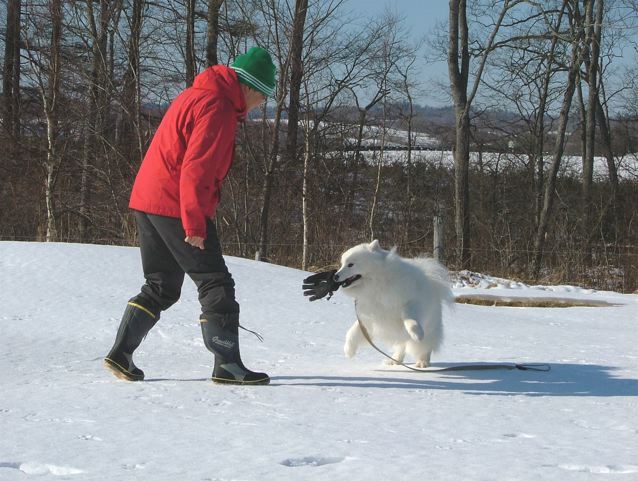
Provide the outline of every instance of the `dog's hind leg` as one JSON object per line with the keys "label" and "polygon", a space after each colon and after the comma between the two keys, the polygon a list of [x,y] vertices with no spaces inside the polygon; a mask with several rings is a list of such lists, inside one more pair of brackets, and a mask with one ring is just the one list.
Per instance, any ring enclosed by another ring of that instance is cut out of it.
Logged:
{"label": "dog's hind leg", "polygon": [[404,359],[405,355],[406,343],[397,343],[393,345],[393,352],[392,356],[393,360],[388,359],[384,362],[388,365],[394,365],[402,363]]}
{"label": "dog's hind leg", "polygon": [[358,322],[355,322],[352,326],[347,332],[344,347],[344,352],[347,357],[351,358],[355,355],[357,350],[359,346],[365,339],[361,330]]}
{"label": "dog's hind leg", "polygon": [[427,352],[420,355],[419,355],[417,361],[416,359],[415,367],[418,368],[427,368],[430,364],[431,356],[431,352]]}

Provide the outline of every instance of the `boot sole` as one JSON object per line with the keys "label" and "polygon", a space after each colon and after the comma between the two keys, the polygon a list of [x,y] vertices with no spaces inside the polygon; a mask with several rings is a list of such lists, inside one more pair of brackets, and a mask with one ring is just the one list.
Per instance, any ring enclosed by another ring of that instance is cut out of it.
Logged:
{"label": "boot sole", "polygon": [[138,381],[142,381],[144,378],[144,376],[136,376],[130,373],[123,369],[120,365],[109,359],[105,358],[103,362],[104,367],[108,370],[118,378],[124,380],[133,382]]}
{"label": "boot sole", "polygon": [[246,385],[268,385],[270,382],[270,378],[266,378],[258,380],[252,381],[242,381],[229,379],[219,378],[214,377],[210,379],[212,379],[213,383],[218,384]]}

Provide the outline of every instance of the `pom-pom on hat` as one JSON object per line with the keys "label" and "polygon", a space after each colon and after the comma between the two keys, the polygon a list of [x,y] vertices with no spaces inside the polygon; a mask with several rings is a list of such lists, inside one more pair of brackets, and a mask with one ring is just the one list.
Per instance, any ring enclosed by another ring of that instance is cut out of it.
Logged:
{"label": "pom-pom on hat", "polygon": [[253,47],[244,54],[237,57],[230,67],[236,72],[240,82],[262,93],[267,97],[272,97],[275,89],[275,80],[276,68],[272,61],[270,54],[265,49],[258,47]]}

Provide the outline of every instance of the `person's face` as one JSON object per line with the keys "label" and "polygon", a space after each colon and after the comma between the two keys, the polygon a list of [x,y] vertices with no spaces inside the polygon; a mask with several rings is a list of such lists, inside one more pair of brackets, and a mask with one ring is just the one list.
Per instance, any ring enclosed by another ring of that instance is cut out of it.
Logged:
{"label": "person's face", "polygon": [[259,106],[266,100],[266,97],[260,92],[249,87],[245,85],[242,85],[242,90],[243,90],[246,103],[247,113]]}

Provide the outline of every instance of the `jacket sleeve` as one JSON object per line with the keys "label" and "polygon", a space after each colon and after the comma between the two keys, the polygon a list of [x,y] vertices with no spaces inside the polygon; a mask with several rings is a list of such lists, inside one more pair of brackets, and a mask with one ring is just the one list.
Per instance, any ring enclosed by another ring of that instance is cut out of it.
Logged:
{"label": "jacket sleeve", "polygon": [[223,178],[224,173],[228,171],[231,163],[236,127],[236,117],[230,106],[226,102],[218,100],[204,107],[196,116],[182,164],[180,180],[180,199],[181,219],[186,235],[206,238],[206,215],[214,198],[218,184]]}

